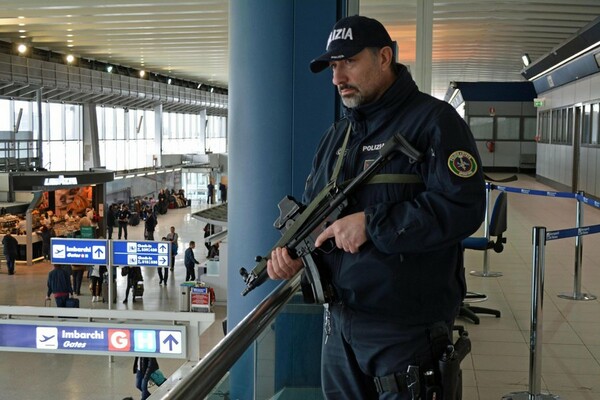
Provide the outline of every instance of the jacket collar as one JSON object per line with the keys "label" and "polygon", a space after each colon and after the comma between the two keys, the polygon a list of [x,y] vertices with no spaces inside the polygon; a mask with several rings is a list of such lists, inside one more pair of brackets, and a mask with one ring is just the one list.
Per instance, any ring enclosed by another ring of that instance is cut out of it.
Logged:
{"label": "jacket collar", "polygon": [[406,67],[402,64],[397,64],[398,71],[398,75],[395,81],[377,101],[353,108],[348,108],[344,107],[346,116],[355,125],[361,125],[365,122],[373,118],[378,118],[386,117],[388,113],[393,113],[398,106],[404,103],[410,95],[419,91],[417,87]]}

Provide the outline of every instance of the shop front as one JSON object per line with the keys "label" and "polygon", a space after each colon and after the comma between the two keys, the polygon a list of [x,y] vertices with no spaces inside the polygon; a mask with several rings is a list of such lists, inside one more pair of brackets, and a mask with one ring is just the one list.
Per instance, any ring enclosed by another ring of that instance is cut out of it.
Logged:
{"label": "shop front", "polygon": [[7,214],[0,216],[0,239],[10,231],[19,243],[19,253],[18,260],[29,265],[43,257],[43,244],[44,232],[51,229],[54,236],[73,238],[79,237],[96,238],[104,236],[106,230],[105,217],[105,184],[114,180],[114,171],[103,170],[52,172],[43,171],[33,172],[18,172],[10,173],[10,188],[15,193],[23,192],[32,193],[32,199],[25,212],[17,215]]}

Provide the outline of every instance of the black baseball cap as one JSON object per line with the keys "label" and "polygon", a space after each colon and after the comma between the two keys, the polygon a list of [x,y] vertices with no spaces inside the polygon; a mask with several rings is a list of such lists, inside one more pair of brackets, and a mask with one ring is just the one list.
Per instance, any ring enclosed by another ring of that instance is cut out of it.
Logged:
{"label": "black baseball cap", "polygon": [[388,46],[393,48],[393,43],[388,33],[382,24],[378,21],[374,19],[362,16],[355,15],[341,19],[335,24],[330,34],[328,39],[325,53],[310,62],[310,68],[313,73],[320,72],[328,67],[330,61],[340,60],[354,56],[364,49],[368,47],[382,48]]}

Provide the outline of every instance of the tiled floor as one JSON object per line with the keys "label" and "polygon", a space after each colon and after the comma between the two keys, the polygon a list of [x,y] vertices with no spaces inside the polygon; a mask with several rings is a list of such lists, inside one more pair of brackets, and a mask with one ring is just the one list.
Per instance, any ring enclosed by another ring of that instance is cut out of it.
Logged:
{"label": "tiled floor", "polygon": [[[534,226],[545,227],[550,231],[575,227],[576,215],[576,200],[510,193],[508,203],[508,218],[507,245],[502,253],[490,253],[490,270],[502,272],[503,276],[497,278],[468,276],[468,290],[486,293],[490,300],[476,305],[502,310],[501,318],[482,315],[480,326],[465,322],[473,343],[472,354],[463,363],[465,375],[463,400],[478,400],[499,399],[509,392],[529,391],[529,355],[532,263],[532,231]],[[575,238],[547,241],[545,252],[545,273],[543,311],[540,317],[543,335],[541,348],[542,356],[542,393],[549,393],[571,400],[600,400],[600,302],[566,300],[556,296],[563,292],[574,293]],[[582,293],[600,294],[600,235],[583,236]],[[552,190],[528,176],[519,175],[519,180],[505,185],[512,187],[547,190]],[[466,270],[482,270],[482,253],[474,251],[466,251]],[[600,224],[600,210],[586,205],[584,209],[584,226]],[[494,174],[499,178],[507,175]]]}
{"label": "tiled floor", "polygon": [[[502,318],[481,315],[481,325],[459,320],[468,330],[473,343],[472,353],[463,361],[464,377],[463,400],[483,400],[500,399],[508,393],[529,390],[529,353],[532,253],[532,226],[543,226],[550,230],[575,227],[575,200],[510,193],[508,203],[509,217],[506,248],[501,254],[490,252],[490,270],[502,272],[504,276],[493,278],[467,277],[469,290],[486,293],[490,300],[476,305],[502,310]],[[574,293],[575,239],[547,241],[545,256],[545,288],[542,319],[543,335],[541,350],[543,355],[542,374],[542,390],[569,400],[600,400],[600,301],[569,301],[556,296],[562,292]],[[131,370],[132,357],[115,357],[113,363],[106,357],[76,356],[2,352],[0,366],[0,399],[121,399],[126,396],[139,397]],[[0,304],[43,305],[46,276],[50,266],[39,264],[32,267],[18,266],[16,276],[0,275]],[[117,308],[178,310],[178,284],[184,277],[182,251],[176,262],[176,280],[170,280],[168,287],[159,287],[155,271],[145,271],[146,292],[142,302],[124,305],[119,300]],[[600,235],[583,236],[583,259],[582,292],[600,295]],[[189,209],[171,210],[159,219],[157,238],[165,234],[170,225],[175,225],[180,236],[180,249],[190,240],[202,241],[202,223],[191,218]],[[225,315],[225,307],[216,307],[217,321],[201,338],[201,348],[204,353],[222,337],[221,322]],[[512,187],[551,190],[528,176],[520,174],[518,181],[507,184]],[[482,270],[482,252],[466,251],[466,270]],[[584,205],[584,225],[600,224],[600,210]],[[179,367],[180,361],[161,360],[161,367],[167,375]],[[82,306],[107,307],[101,303],[91,303],[89,294],[82,297]],[[133,229],[130,238],[142,238],[142,231],[140,226]],[[123,279],[119,277],[119,298],[123,297]],[[206,254],[197,246],[197,256]],[[499,178],[507,175],[495,174]]]}

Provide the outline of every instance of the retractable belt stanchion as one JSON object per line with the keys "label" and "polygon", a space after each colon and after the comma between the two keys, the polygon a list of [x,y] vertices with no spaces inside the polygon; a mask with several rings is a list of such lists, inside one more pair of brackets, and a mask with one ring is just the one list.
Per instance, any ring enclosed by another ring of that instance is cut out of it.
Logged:
{"label": "retractable belt stanchion", "polygon": [[[484,236],[489,243],[490,237],[489,227],[490,221],[490,206],[491,198],[492,184],[486,182],[486,205],[484,223]],[[472,271],[469,273],[473,276],[484,277],[497,277],[502,276],[502,272],[493,272],[489,271],[489,249],[485,248],[483,256],[483,271]]]}
{"label": "retractable belt stanchion", "polygon": [[543,325],[543,298],[544,282],[546,229],[545,227],[533,227],[533,255],[532,278],[532,289],[530,323],[530,350],[529,373],[529,392],[514,392],[503,396],[502,400],[543,400],[547,399],[558,400],[561,398],[551,394],[540,394],[541,388],[542,346]]}
{"label": "retractable belt stanchion", "polygon": [[[559,294],[558,297],[573,300],[585,300],[585,301],[598,299],[595,295],[581,292],[582,270],[583,236],[575,236],[575,253],[574,288],[572,293],[566,292]],[[583,226],[583,201],[584,191],[579,191],[576,198],[577,199],[576,214],[576,228],[579,229]]]}

